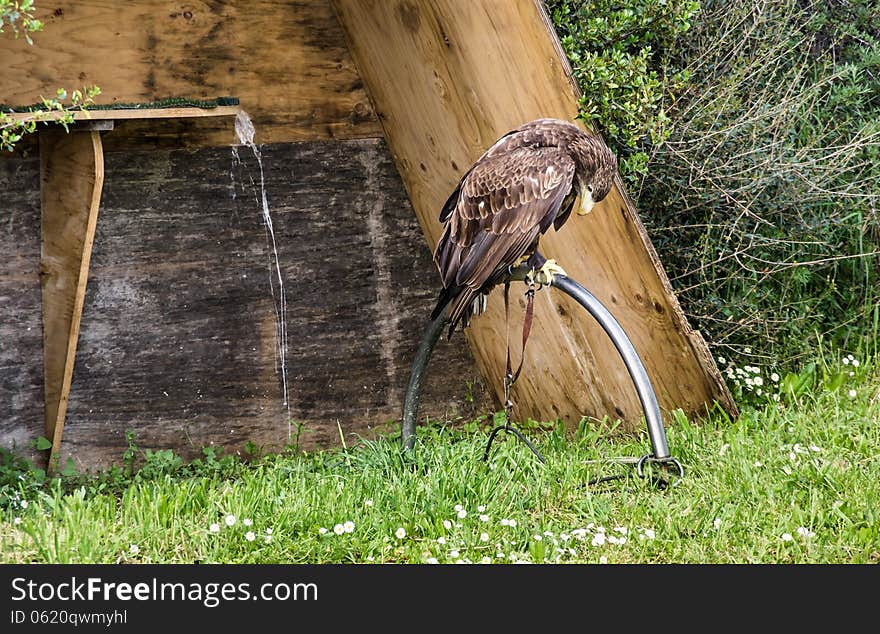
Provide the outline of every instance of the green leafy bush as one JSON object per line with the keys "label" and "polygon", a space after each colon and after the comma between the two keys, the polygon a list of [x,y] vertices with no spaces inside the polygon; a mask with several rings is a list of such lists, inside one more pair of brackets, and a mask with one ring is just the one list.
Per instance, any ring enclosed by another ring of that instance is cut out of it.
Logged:
{"label": "green leafy bush", "polygon": [[880,230],[880,4],[875,0],[792,1],[704,0],[698,10],[696,3],[627,0],[619,3],[558,1],[546,2],[585,96],[582,116],[597,127],[624,158],[621,169],[685,311],[714,347],[729,358],[751,346],[764,359],[789,360],[810,350],[820,338],[854,350],[877,333]]}
{"label": "green leafy bush", "polygon": [[42,30],[44,24],[34,16],[33,0],[0,0],[0,33],[3,33],[6,28],[10,29],[16,38],[23,36],[29,44],[33,43],[29,33]]}
{"label": "green leafy bush", "polygon": [[813,3],[778,0],[757,4],[745,0],[707,1],[689,36],[679,42],[677,63],[689,70],[690,79],[670,111],[670,136],[651,150],[648,169],[635,194],[649,230],[686,310],[717,347],[730,347],[734,353],[752,344],[766,356],[784,359],[808,352],[820,336],[853,350],[873,333],[872,314],[877,308],[880,187],[880,15],[876,1]]}
{"label": "green leafy bush", "polygon": [[668,55],[678,37],[689,29],[693,18],[699,10],[699,3],[692,0],[632,0],[625,2],[606,0],[547,0],[546,5],[583,94],[580,104],[580,117],[592,127],[600,131],[619,154],[621,174],[629,181],[645,172],[649,147],[668,138],[670,121],[664,107],[685,84],[688,78],[687,70],[674,68]]}

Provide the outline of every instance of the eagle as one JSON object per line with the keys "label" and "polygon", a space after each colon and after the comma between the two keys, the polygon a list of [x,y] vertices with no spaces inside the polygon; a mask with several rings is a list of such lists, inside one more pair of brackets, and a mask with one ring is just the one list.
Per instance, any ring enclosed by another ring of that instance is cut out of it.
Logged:
{"label": "eagle", "polygon": [[433,254],[442,280],[442,288],[431,318],[436,319],[448,308],[449,338],[458,325],[467,327],[472,316],[483,311],[488,294],[494,287],[509,280],[512,269],[527,262],[529,284],[550,285],[555,275],[565,275],[565,271],[553,260],[547,260],[538,251],[539,238],[552,226],[558,231],[569,217],[579,196],[578,216],[588,214],[595,203],[603,200],[610,190],[617,167],[616,157],[600,137],[586,132],[573,123],[559,119],[541,118],[524,124],[501,137],[466,171],[442,208],[439,221],[446,224]]}

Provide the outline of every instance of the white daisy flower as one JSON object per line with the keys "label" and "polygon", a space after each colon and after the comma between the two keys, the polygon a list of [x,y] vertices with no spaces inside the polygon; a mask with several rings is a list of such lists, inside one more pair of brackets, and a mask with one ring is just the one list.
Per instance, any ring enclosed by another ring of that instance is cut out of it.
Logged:
{"label": "white daisy flower", "polygon": [[233,526],[236,522],[237,521],[235,516],[231,514],[228,514],[224,519],[225,522],[227,526]]}
{"label": "white daisy flower", "polygon": [[338,535],[342,535],[345,531],[343,524],[339,523],[335,525],[333,529],[334,533]]}
{"label": "white daisy flower", "polygon": [[209,531],[212,533],[219,533],[220,529],[220,525],[217,523],[211,523],[209,527]]}
{"label": "white daisy flower", "polygon": [[781,535],[781,540],[785,542],[788,542],[793,540],[793,536],[786,532]]}
{"label": "white daisy flower", "polygon": [[255,533],[252,531],[248,531],[245,535],[245,539],[250,542],[253,542],[255,539]]}
{"label": "white daisy flower", "polygon": [[407,535],[406,531],[403,527],[399,527],[395,532],[395,536],[399,539],[404,539]]}
{"label": "white daisy flower", "polygon": [[815,532],[811,531],[805,527],[801,526],[796,531],[799,536],[806,538],[811,538],[815,536]]}
{"label": "white daisy flower", "polygon": [[446,530],[450,530],[452,527],[452,522],[449,520],[444,520],[443,522],[443,526]]}
{"label": "white daisy flower", "polygon": [[351,533],[354,531],[355,527],[354,523],[351,520],[347,521],[343,524],[343,528],[346,533]]}
{"label": "white daisy flower", "polygon": [[129,553],[133,555],[135,555],[139,554],[140,550],[138,545],[131,543],[129,549]]}
{"label": "white daisy flower", "polygon": [[248,526],[248,527],[252,526],[252,520],[249,518],[244,518],[242,521],[244,526]]}

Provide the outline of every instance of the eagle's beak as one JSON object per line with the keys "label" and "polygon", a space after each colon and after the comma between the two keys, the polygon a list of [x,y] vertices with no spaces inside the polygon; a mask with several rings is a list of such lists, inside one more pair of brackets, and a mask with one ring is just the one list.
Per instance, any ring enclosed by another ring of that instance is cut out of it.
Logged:
{"label": "eagle's beak", "polygon": [[585,187],[581,189],[580,196],[580,206],[577,213],[578,215],[583,216],[589,214],[592,210],[596,202],[592,198],[592,193]]}

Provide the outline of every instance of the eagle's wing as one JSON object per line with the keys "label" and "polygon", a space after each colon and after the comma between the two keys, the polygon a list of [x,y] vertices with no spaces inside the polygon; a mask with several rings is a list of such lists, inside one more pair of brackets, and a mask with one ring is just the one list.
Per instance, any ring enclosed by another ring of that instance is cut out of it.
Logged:
{"label": "eagle's wing", "polygon": [[519,147],[508,152],[484,157],[459,182],[456,199],[451,198],[444,207],[446,226],[434,255],[445,289],[455,289],[455,305],[452,311],[453,324],[484,285],[522,257],[537,237],[551,226],[571,189],[575,166],[570,154],[557,148]]}

